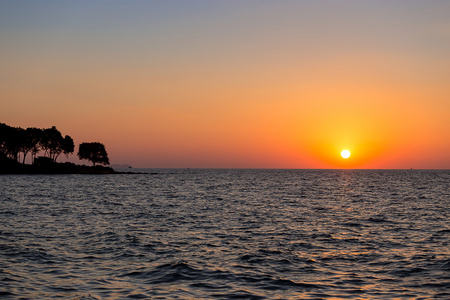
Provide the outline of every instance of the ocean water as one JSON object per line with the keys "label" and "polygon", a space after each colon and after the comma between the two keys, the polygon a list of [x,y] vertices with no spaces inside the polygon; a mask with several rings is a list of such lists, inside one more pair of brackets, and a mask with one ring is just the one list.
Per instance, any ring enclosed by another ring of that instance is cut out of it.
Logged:
{"label": "ocean water", "polygon": [[309,299],[450,299],[450,171],[400,170],[148,170],[151,174],[90,175],[0,175],[0,299]]}

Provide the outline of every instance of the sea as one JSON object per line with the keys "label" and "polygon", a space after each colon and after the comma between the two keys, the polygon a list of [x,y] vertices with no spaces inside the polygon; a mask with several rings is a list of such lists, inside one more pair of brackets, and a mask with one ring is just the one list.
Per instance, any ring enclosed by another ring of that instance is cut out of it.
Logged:
{"label": "sea", "polygon": [[308,170],[172,169],[129,169],[143,174],[83,175],[0,175],[0,299],[450,299],[450,170]]}

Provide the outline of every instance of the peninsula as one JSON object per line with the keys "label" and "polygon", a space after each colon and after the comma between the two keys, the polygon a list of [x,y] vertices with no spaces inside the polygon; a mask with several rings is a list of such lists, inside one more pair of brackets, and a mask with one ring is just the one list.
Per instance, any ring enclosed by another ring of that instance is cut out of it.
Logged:
{"label": "peninsula", "polygon": [[[80,165],[68,162],[57,162],[58,157],[62,154],[67,155],[73,154],[75,150],[75,145],[72,138],[67,135],[63,137],[61,133],[54,127],[43,129],[33,127],[25,129],[18,127],[12,127],[4,123],[0,123],[0,174],[114,174],[119,173],[109,166],[109,159],[104,145],[98,142],[84,142],[79,145],[77,155],[79,159],[91,161],[92,166]],[[31,163],[27,163],[27,154],[31,154],[28,160]]]}

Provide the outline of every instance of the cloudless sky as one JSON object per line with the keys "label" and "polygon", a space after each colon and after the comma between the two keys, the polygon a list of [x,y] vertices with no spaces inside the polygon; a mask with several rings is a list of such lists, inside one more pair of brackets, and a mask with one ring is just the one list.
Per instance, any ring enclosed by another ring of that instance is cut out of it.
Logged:
{"label": "cloudless sky", "polygon": [[[105,144],[112,163],[128,163],[136,167],[302,168],[450,168],[450,1],[356,1],[249,1],[0,1],[0,122],[13,126],[46,128],[54,125],[64,134],[72,136],[76,143],[98,141]],[[349,149],[353,155],[347,160],[340,157],[340,151]]]}

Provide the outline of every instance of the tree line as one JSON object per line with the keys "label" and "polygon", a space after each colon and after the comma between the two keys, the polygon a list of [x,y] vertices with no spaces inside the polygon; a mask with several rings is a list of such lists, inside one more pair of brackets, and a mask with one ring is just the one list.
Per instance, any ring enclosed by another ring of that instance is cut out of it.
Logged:
{"label": "tree line", "polygon": [[[0,156],[8,157],[24,164],[27,157],[30,153],[32,165],[37,158],[45,158],[53,162],[57,161],[58,157],[62,154],[68,155],[73,153],[75,149],[75,145],[73,139],[68,135],[63,136],[59,130],[54,126],[50,128],[44,128],[44,129],[32,127],[24,129],[19,127],[12,127],[4,123],[0,123]],[[91,161],[95,167],[95,163],[109,165],[109,161],[107,153],[103,144],[95,142],[93,143],[81,143],[77,154],[80,159],[85,159]]]}

